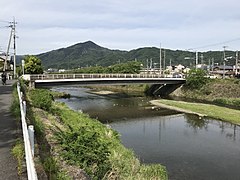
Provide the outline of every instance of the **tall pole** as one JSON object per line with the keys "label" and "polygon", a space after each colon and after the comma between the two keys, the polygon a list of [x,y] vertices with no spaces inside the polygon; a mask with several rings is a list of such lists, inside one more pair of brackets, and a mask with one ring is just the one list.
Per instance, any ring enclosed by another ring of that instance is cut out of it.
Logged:
{"label": "tall pole", "polygon": [[147,60],[147,75],[149,71],[148,60],[147,58]]}
{"label": "tall pole", "polygon": [[[11,31],[8,44],[6,55],[6,59],[5,59],[3,71],[5,71],[7,68],[7,62],[9,54],[10,46],[13,32],[13,29],[11,29]],[[11,26],[10,25],[10,27],[11,27]]]}
{"label": "tall pole", "polygon": [[226,58],[225,51],[227,46],[223,46],[223,79],[225,79],[225,64]]}
{"label": "tall pole", "polygon": [[166,51],[165,48],[163,52],[164,54],[163,67],[163,74],[165,69],[166,69],[165,65],[166,67]]}
{"label": "tall pole", "polygon": [[161,47],[161,42],[160,44],[160,55],[159,53],[160,57],[160,64],[159,69],[160,75],[161,77],[162,65],[162,60]]}
{"label": "tall pole", "polygon": [[196,50],[196,68],[197,70],[198,60],[198,52]]}
{"label": "tall pole", "polygon": [[238,51],[236,51],[236,57],[235,70],[235,76],[237,76],[238,72]]}
{"label": "tall pole", "polygon": [[214,58],[212,58],[212,69],[211,69],[213,72],[214,64]]}
{"label": "tall pole", "polygon": [[16,26],[15,18],[14,17],[13,24],[13,32],[14,46],[14,78],[16,78],[16,28],[15,30]]}

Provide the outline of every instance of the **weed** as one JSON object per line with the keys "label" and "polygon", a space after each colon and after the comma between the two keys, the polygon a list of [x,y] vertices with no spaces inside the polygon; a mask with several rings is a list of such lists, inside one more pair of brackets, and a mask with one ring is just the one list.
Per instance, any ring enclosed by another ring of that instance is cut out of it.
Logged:
{"label": "weed", "polygon": [[12,153],[15,158],[17,159],[18,165],[18,174],[21,175],[23,167],[22,168],[22,164],[24,157],[24,145],[22,140],[18,139],[17,139],[16,143],[12,149]]}

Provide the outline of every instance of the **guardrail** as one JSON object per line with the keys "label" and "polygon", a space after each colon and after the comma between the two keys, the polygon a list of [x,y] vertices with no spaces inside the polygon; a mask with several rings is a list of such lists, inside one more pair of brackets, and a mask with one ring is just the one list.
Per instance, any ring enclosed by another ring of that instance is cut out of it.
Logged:
{"label": "guardrail", "polygon": [[33,74],[28,77],[25,77],[28,75],[24,75],[26,80],[27,79],[28,79],[32,81],[37,80],[43,80],[60,79],[79,79],[96,78],[163,78],[164,76],[157,74],[45,74],[33,75]]}
{"label": "guardrail", "polygon": [[22,93],[20,90],[20,86],[18,82],[17,87],[17,89],[19,100],[21,114],[21,118],[23,135],[24,142],[25,156],[27,168],[27,172],[28,180],[37,180],[37,174],[36,172],[33,157],[34,159],[34,133],[33,126],[29,126],[29,130],[27,127],[26,118],[26,101],[23,101],[22,97]]}

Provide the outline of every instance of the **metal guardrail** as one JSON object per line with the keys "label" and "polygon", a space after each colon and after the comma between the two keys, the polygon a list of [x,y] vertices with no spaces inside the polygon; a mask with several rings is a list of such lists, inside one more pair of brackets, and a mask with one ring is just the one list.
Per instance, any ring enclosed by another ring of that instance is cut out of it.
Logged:
{"label": "metal guardrail", "polygon": [[[35,168],[33,157],[34,155],[34,151],[33,146],[34,148],[34,143],[33,141],[31,145],[29,134],[30,134],[31,137],[33,135],[33,131],[33,126],[29,126],[29,130],[27,127],[26,118],[26,101],[23,101],[22,98],[22,93],[20,90],[20,86],[18,82],[17,86],[17,90],[19,99],[21,115],[22,128],[23,134],[24,143],[25,155],[26,162],[27,168],[27,172],[28,180],[37,180],[37,174]],[[35,137],[30,138],[33,140],[34,138]],[[32,133],[30,133],[28,132],[32,132]]]}
{"label": "metal guardrail", "polygon": [[31,81],[40,80],[44,80],[61,79],[76,79],[101,78],[163,78],[164,76],[157,74],[45,74],[33,75],[33,74],[29,77]]}

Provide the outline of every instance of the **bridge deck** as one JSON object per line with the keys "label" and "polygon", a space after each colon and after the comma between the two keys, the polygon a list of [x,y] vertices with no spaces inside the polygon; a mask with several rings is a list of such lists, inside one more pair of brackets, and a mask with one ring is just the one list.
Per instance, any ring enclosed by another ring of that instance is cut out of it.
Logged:
{"label": "bridge deck", "polygon": [[181,78],[164,78],[157,74],[103,74],[42,74],[40,75],[24,75],[24,79],[28,80],[35,83],[36,86],[41,86],[62,85],[69,85],[76,84],[80,85],[93,84],[181,84],[185,83],[185,79]]}

